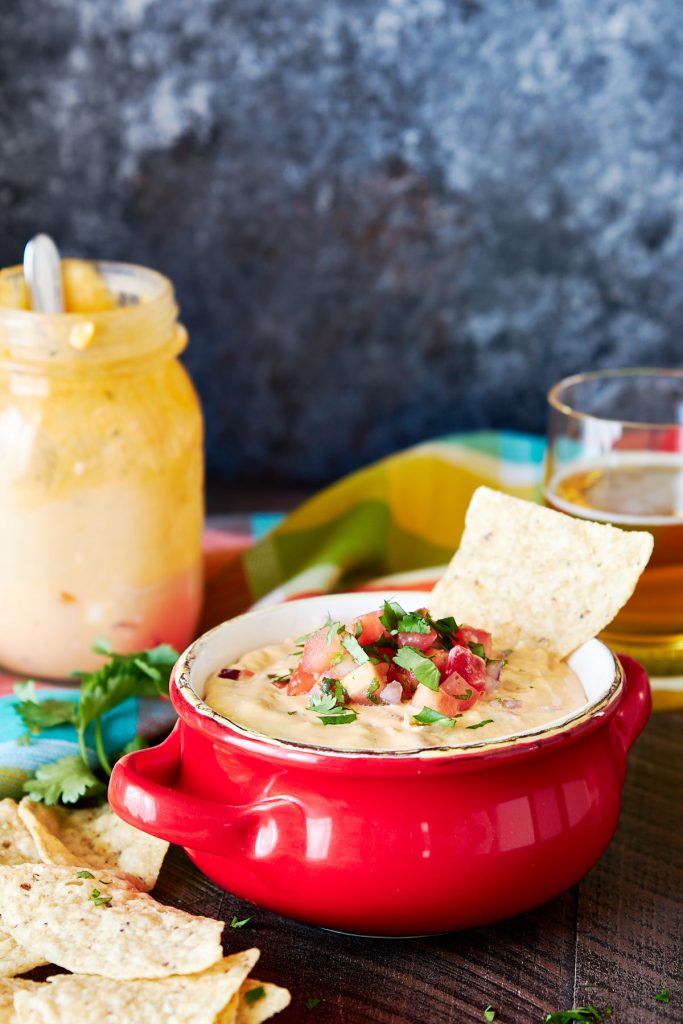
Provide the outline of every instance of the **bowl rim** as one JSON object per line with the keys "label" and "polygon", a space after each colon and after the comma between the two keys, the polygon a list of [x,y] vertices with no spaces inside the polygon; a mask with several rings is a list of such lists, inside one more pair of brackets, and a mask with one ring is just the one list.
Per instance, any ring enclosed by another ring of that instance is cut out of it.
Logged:
{"label": "bowl rim", "polygon": [[[582,650],[589,644],[598,644],[609,654],[614,670],[610,685],[602,695],[563,719],[508,736],[472,741],[464,745],[446,744],[440,746],[393,750],[366,748],[342,748],[269,736],[240,725],[218,712],[198,696],[192,681],[193,669],[199,655],[227,625],[272,614],[274,605],[249,610],[214,627],[197,638],[180,656],[173,670],[170,691],[171,699],[178,714],[191,728],[210,728],[213,739],[235,742],[242,748],[264,754],[287,753],[337,759],[430,761],[456,758],[460,761],[475,756],[517,752],[567,738],[588,728],[596,727],[616,710],[623,692],[624,674],[618,659],[608,647],[596,638],[576,650]],[[322,605],[339,597],[377,598],[378,603],[384,598],[381,593],[345,592],[296,599],[277,606],[283,608],[316,602]],[[397,589],[395,596],[407,600],[425,600],[425,591],[401,591]]]}

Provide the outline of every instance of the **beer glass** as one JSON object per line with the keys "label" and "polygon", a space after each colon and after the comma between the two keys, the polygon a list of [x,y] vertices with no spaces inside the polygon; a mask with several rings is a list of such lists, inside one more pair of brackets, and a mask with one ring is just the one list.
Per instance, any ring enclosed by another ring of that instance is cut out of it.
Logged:
{"label": "beer glass", "polygon": [[683,370],[635,368],[592,372],[570,377],[555,385],[548,394],[549,421],[544,492],[544,503],[562,512],[626,529],[646,529],[654,535],[654,552],[633,596],[602,636],[614,650],[635,656],[657,675],[683,674]]}

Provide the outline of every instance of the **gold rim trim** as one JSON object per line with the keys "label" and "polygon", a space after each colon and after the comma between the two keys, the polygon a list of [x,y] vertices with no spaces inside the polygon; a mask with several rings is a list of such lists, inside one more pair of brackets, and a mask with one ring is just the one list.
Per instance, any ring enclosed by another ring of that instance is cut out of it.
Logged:
{"label": "gold rim trim", "polygon": [[[182,656],[182,668],[175,681],[179,691],[188,704],[203,717],[215,721],[220,727],[227,727],[246,739],[285,750],[291,749],[337,757],[387,758],[396,760],[403,758],[434,758],[439,756],[460,757],[476,752],[491,752],[508,749],[525,744],[538,743],[568,732],[592,718],[602,717],[607,709],[623,691],[624,675],[623,670],[616,656],[610,651],[614,666],[614,675],[608,690],[596,701],[557,723],[509,736],[477,741],[466,745],[449,744],[438,747],[425,747],[402,750],[379,750],[372,748],[352,748],[346,749],[272,737],[247,728],[222,715],[203,701],[197,694],[189,679],[197,654],[194,643]],[[220,625],[204,635],[207,639]]]}

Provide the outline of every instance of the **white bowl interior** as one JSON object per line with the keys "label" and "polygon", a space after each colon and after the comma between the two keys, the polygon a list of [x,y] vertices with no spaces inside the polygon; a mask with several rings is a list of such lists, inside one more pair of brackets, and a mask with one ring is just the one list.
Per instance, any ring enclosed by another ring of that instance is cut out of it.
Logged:
{"label": "white bowl interior", "polygon": [[[199,639],[181,658],[181,664],[188,663],[190,687],[199,699],[203,699],[207,679],[215,671],[229,664],[248,651],[267,645],[303,635],[320,626],[328,614],[334,619],[348,622],[357,615],[377,609],[385,599],[398,601],[408,611],[425,605],[428,596],[422,590],[384,593],[371,592],[328,595],[280,604],[250,612],[221,624]],[[564,717],[574,718],[600,702],[615,683],[615,659],[609,649],[597,639],[592,639],[571,655],[567,662],[580,678],[587,697],[585,705]],[[556,727],[566,719],[559,719],[544,726],[541,731]]]}

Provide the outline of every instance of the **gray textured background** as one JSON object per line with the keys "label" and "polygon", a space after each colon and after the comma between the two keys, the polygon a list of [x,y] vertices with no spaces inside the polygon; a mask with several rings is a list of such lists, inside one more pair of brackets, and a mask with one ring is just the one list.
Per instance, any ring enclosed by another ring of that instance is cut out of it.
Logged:
{"label": "gray textured background", "polygon": [[680,0],[286,0],[0,0],[0,263],[17,262],[27,236],[48,229],[69,253],[149,263],[173,276],[192,341],[187,360],[206,406],[210,470],[230,476],[311,482],[330,478],[397,447],[443,432],[487,426],[543,430],[545,386],[577,368],[639,364],[680,366],[683,319],[683,5]]}

